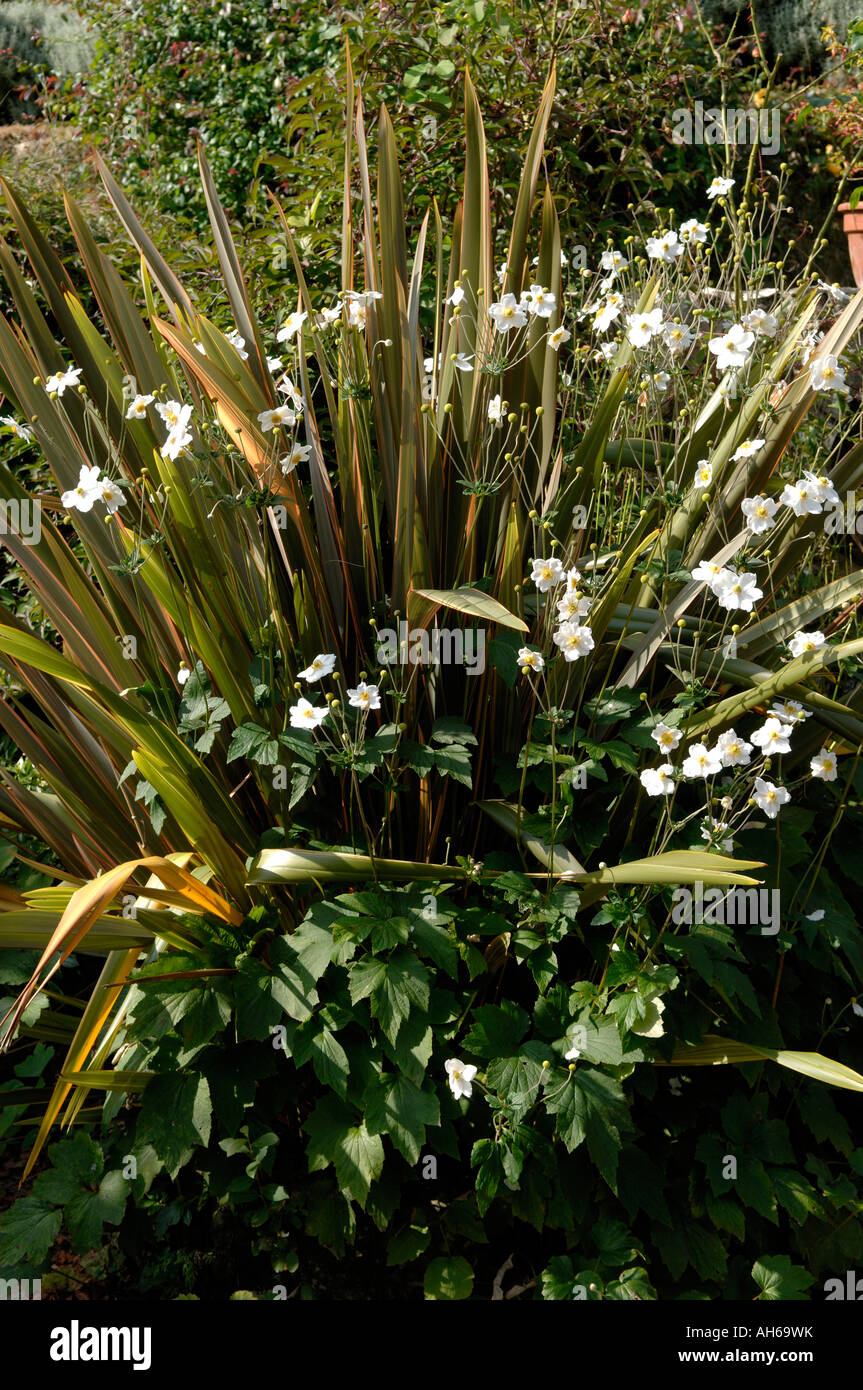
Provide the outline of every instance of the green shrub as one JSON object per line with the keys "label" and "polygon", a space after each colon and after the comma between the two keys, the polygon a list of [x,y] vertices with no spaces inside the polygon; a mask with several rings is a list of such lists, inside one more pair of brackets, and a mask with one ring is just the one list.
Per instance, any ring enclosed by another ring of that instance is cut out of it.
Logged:
{"label": "green shrub", "polygon": [[[39,1273],[61,1228],[79,1251],[105,1243],[136,1295],[485,1298],[515,1250],[514,1280],[540,1298],[799,1298],[861,1256],[861,1160],[850,1129],[861,1097],[863,938],[855,913],[863,712],[856,529],[826,523],[863,482],[858,340],[863,302],[791,273],[775,232],[790,180],[780,170],[761,199],[751,177],[700,193],[703,225],[633,228],[581,274],[561,262],[559,221],[541,157],[554,88],[548,84],[530,140],[498,280],[482,118],[467,80],[464,193],[449,224],[432,221],[409,243],[393,131],[382,113],[377,167],[342,210],[342,277],[326,296],[310,288],[293,253],[291,289],[260,320],[251,307],[206,160],[200,168],[234,328],[227,337],[187,294],[106,173],[106,185],[142,258],[143,311],[73,205],[68,214],[100,313],[94,322],[16,195],[5,195],[28,271],[0,247],[16,328],[0,318],[0,356],[14,432],[51,470],[38,539],[10,527],[5,540],[46,620],[39,633],[13,618],[0,623],[8,692],[0,717],[32,765],[0,787],[3,823],[42,841],[60,866],[37,889],[4,887],[0,929],[4,1048],[32,1039],[64,1051],[29,1056],[3,1089],[4,1106],[35,1136],[25,1178],[50,1159],[2,1221],[0,1268]],[[729,923],[697,886],[779,893],[781,913]],[[438,624],[488,661],[417,662]],[[1,469],[7,509],[35,500],[16,472]],[[360,121],[349,121],[352,169],[368,159]],[[82,988],[80,957],[105,957]]]}
{"label": "green shrub", "polygon": [[[463,136],[458,73],[469,63],[487,119],[494,212],[504,221],[511,210],[520,175],[524,111],[536,107],[551,59],[557,63],[558,83],[546,157],[556,180],[565,243],[594,244],[628,205],[663,190],[686,215],[694,168],[710,170],[710,151],[689,149],[686,159],[670,141],[671,113],[691,91],[708,100],[729,77],[738,89],[758,87],[758,69],[729,50],[715,63],[691,17],[677,23],[662,12],[636,15],[620,0],[595,9],[571,2],[554,7],[517,0],[448,0],[434,8],[420,0],[398,5],[328,6],[325,18],[252,0],[221,7],[195,0],[176,6],[90,3],[81,9],[103,32],[98,59],[74,108],[132,194],[172,214],[183,213],[200,227],[207,216],[196,176],[195,139],[202,139],[220,195],[231,210],[255,221],[266,215],[263,186],[279,192],[312,277],[318,258],[339,258],[334,236],[342,187],[332,171],[344,162],[338,131],[345,103],[344,45],[350,42],[354,77],[362,87],[373,159],[378,106],[385,101],[394,123],[396,147],[405,175],[406,206],[413,230],[434,198],[448,215],[458,183]],[[123,93],[123,117],[115,121],[117,92]]]}
{"label": "green shrub", "polygon": [[88,66],[92,50],[85,27],[72,5],[58,3],[54,0],[9,0],[0,7],[0,120],[15,121],[22,115],[34,115],[38,109],[34,96],[22,97],[19,89],[37,87],[40,77],[62,78],[81,74]]}

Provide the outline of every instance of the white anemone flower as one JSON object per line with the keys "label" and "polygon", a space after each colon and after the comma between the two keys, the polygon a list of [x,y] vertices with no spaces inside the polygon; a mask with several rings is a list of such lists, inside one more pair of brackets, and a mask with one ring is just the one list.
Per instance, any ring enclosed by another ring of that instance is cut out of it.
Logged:
{"label": "white anemone flower", "polygon": [[560,560],[555,557],[551,557],[547,559],[534,559],[530,577],[536,585],[538,590],[543,593],[565,581],[566,575]]}
{"label": "white anemone flower", "polygon": [[364,681],[360,681],[356,687],[347,689],[348,702],[350,706],[364,711],[380,709],[381,705],[379,687],[373,684],[368,684]]}
{"label": "white anemone flower", "polygon": [[721,755],[717,749],[709,750],[704,743],[697,743],[689,746],[682,767],[683,776],[689,778],[705,778],[716,775],[721,771],[722,767]]}
{"label": "white anemone flower", "polygon": [[476,1065],[466,1064],[457,1059],[450,1059],[445,1062],[445,1069],[447,1073],[449,1087],[456,1099],[465,1098],[470,1098],[472,1094],[472,1082],[477,1072]]}
{"label": "white anemone flower", "polygon": [[305,311],[295,311],[288,316],[281,328],[276,335],[277,341],[282,342],[288,341],[294,337],[302,327],[308,316]]}
{"label": "white anemone flower", "polygon": [[810,632],[799,630],[790,637],[788,644],[792,655],[797,657],[818,651],[827,644],[825,634],[817,630]]}
{"label": "white anemone flower", "polygon": [[572,662],[588,654],[596,646],[590,627],[572,622],[564,622],[553,635],[553,641],[561,650],[567,662]]}
{"label": "white anemone flower", "polygon": [[758,729],[752,735],[752,743],[760,748],[764,756],[771,756],[791,752],[790,737],[790,726],[779,719],[771,717]]}
{"label": "white anemone flower", "polygon": [[756,805],[771,819],[776,819],[782,806],[790,801],[791,797],[786,788],[778,786],[759,777],[755,782],[752,798]]}
{"label": "white anemone flower", "polygon": [[814,778],[826,781],[835,781],[837,777],[837,755],[823,746],[819,753],[810,759],[810,767],[811,773]]}
{"label": "white anemone flower", "polygon": [[745,365],[751,350],[755,335],[745,329],[739,324],[735,324],[724,334],[711,338],[708,342],[708,348],[716,356],[718,370],[724,370]]}
{"label": "white anemone flower", "polygon": [[648,796],[669,795],[674,789],[674,782],[671,775],[673,771],[672,764],[666,762],[655,768],[645,770],[641,772],[639,780]]}
{"label": "white anemone flower", "polygon": [[314,706],[306,699],[301,697],[296,705],[291,707],[289,711],[290,719],[290,727],[298,729],[302,728],[315,729],[321,725],[329,712],[326,706],[318,707]]}
{"label": "white anemone flower", "polygon": [[336,663],[336,656],[332,654],[318,654],[308,668],[298,673],[298,677],[310,683],[320,680],[332,674]]}

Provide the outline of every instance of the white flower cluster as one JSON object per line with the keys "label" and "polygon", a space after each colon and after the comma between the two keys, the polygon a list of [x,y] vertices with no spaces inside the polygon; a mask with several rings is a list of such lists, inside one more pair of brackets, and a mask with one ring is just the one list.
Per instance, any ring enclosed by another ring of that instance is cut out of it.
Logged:
{"label": "white flower cluster", "polygon": [[[774,527],[780,506],[789,507],[797,517],[821,514],[825,505],[839,504],[840,499],[835,487],[828,477],[807,470],[796,482],[786,484],[779,496],[778,500],[761,494],[744,498],[741,507],[748,530],[754,534],[762,534]],[[734,457],[743,456],[742,447]],[[763,445],[765,441],[761,440],[753,443]]]}
{"label": "white flower cluster", "polygon": [[692,570],[692,578],[707,585],[723,607],[729,610],[740,610],[751,613],[755,602],[763,598],[763,591],[756,585],[756,574],[722,566],[714,562],[702,562]]}
{"label": "white flower cluster", "polygon": [[[327,706],[315,706],[307,699],[301,696],[296,705],[289,708],[290,726],[296,729],[317,729],[331,712]],[[381,708],[379,688],[361,680],[355,688],[348,688],[348,704],[364,713]],[[311,685],[333,674],[336,663],[336,655],[331,653],[317,654],[308,667],[298,673],[298,677]]]}
{"label": "white flower cluster", "polygon": [[108,479],[100,476],[100,467],[83,465],[80,470],[79,481],[75,488],[62,493],[61,500],[64,507],[84,513],[89,513],[96,502],[102,502],[106,507],[108,513],[112,515],[126,502],[125,495],[119,485]]}
{"label": "white flower cluster", "polygon": [[[530,576],[540,593],[546,593],[564,583],[567,589],[557,603],[558,628],[553,634],[553,640],[569,663],[588,654],[595,646],[591,628],[579,621],[589,613],[590,600],[579,591],[579,572],[575,568],[565,571],[562,562],[555,557],[534,560]],[[523,647],[517,654],[522,673],[541,670],[544,665],[544,658],[531,648]]]}
{"label": "white flower cluster", "polygon": [[[518,301],[513,293],[505,293],[499,301],[490,305],[488,313],[498,333],[505,335],[514,329],[520,329],[527,326],[531,317],[546,320],[550,319],[557,307],[556,296],[540,284],[534,284],[522,292]],[[549,333],[546,340],[548,347],[556,352],[564,342],[568,342],[572,334],[561,324]]]}
{"label": "white flower cluster", "polygon": [[[697,781],[715,777],[724,771],[748,766],[752,761],[753,749],[757,748],[761,757],[766,758],[790,752],[792,729],[809,716],[797,701],[775,701],[769,710],[765,722],[752,733],[748,742],[732,728],[721,733],[711,749],[703,741],[689,744],[679,770],[680,779]],[[771,819],[775,819],[783,805],[792,799],[787,789],[756,775],[750,800]],[[668,796],[675,790],[674,766],[666,761],[656,767],[644,770],[640,775],[641,784],[649,796]],[[824,747],[810,761],[810,774],[818,780],[835,781],[838,774],[836,753]],[[680,730],[659,721],[650,732],[661,753],[668,755],[677,749],[683,739]],[[790,639],[789,646],[794,656],[817,650],[825,643],[824,634],[799,632]],[[727,823],[710,821],[704,838],[712,841],[729,829]],[[729,809],[733,803],[730,797],[723,797],[723,806]],[[732,841],[728,840],[723,843],[730,850]]]}

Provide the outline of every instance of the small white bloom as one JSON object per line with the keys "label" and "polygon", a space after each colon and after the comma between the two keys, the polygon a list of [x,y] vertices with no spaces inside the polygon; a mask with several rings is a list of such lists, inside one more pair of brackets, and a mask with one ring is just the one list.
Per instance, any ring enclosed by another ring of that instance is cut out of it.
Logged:
{"label": "small white bloom", "polygon": [[669,795],[674,789],[674,783],[671,775],[673,771],[672,764],[666,762],[655,768],[643,770],[639,779],[648,796]]}
{"label": "small white bloom", "polygon": [[607,341],[599,344],[599,352],[605,361],[609,361],[616,357],[619,350],[618,344],[612,341]]}
{"label": "small white bloom", "polygon": [[125,504],[126,499],[123,491],[115,482],[103,478],[98,485],[97,492],[98,498],[105,504],[107,511],[110,515],[115,514],[119,507]]}
{"label": "small white bloom", "polygon": [[606,250],[601,254],[600,261],[600,265],[601,269],[607,272],[618,272],[626,268],[629,263],[619,251],[613,250]]}
{"label": "small white bloom", "polygon": [[704,459],[696,464],[694,484],[695,488],[708,488],[712,482],[713,474],[713,469],[708,460]]}
{"label": "small white bloom", "polygon": [[704,840],[715,845],[722,853],[733,853],[733,838],[721,838],[729,828],[727,822],[718,822],[709,817],[701,826],[701,835]]}
{"label": "small white bloom", "polygon": [[574,1046],[564,1053],[564,1059],[567,1061],[576,1061],[581,1055],[581,1050]]}
{"label": "small white bloom", "polygon": [[817,282],[818,288],[825,292],[837,303],[847,303],[849,300],[849,295],[841,289],[837,282],[829,284],[819,279]]}
{"label": "small white bloom", "polygon": [[282,342],[288,341],[296,335],[309,315],[304,311],[295,311],[289,315],[282,327],[276,335],[277,341]]}
{"label": "small white bloom", "polygon": [[289,427],[295,424],[297,418],[296,413],[291,407],[284,405],[259,412],[257,418],[263,433],[269,432],[279,427]]}
{"label": "small white bloom", "polygon": [[336,656],[332,654],[318,654],[308,668],[298,673],[299,679],[304,679],[310,683],[321,679],[332,674],[336,663]]}
{"label": "small white bloom", "polygon": [[548,347],[556,352],[562,344],[570,340],[571,336],[569,332],[563,325],[559,325],[556,329],[549,333],[547,340]]}
{"label": "small white bloom", "polygon": [[751,760],[752,744],[740,738],[733,728],[722,733],[719,737],[716,744],[716,751],[720,758],[723,767],[730,767],[747,765]]}
{"label": "small white bloom", "polygon": [[823,505],[827,503],[836,504],[840,502],[839,496],[831,480],[825,475],[816,474],[813,470],[805,470],[803,480],[808,488],[814,495],[817,501]]}
{"label": "small white bloom", "polygon": [[368,308],[374,301],[382,299],[382,292],[372,290],[362,292],[348,291],[345,296],[349,302],[358,304],[364,308]]}
{"label": "small white bloom", "polygon": [[182,662],[177,672],[176,677],[177,682],[182,688],[189,679],[192,673],[190,669],[185,662]]}
{"label": "small white bloom", "polygon": [[702,561],[692,570],[692,578],[697,581],[705,583],[712,586],[720,575],[727,573],[722,566],[714,562]]}
{"label": "small white bloom", "polygon": [[754,342],[754,334],[745,330],[740,324],[735,324],[724,334],[711,338],[708,342],[708,348],[716,356],[718,369],[723,371],[727,369],[745,365]]}
{"label": "small white bloom", "polygon": [[746,520],[747,527],[753,534],[761,534],[772,528],[779,504],[773,499],[759,494],[751,498],[744,498],[741,504],[741,509]]}
{"label": "small white bloom", "polygon": [[491,305],[488,312],[497,330],[505,334],[514,328],[518,329],[526,325],[528,321],[527,313],[524,308],[519,305],[513,293],[506,293],[499,302]]}
{"label": "small white bloom", "polygon": [[275,374],[283,368],[283,359],[280,357],[268,357],[266,359],[267,370],[274,374]]}
{"label": "small white bloom", "polygon": [[805,710],[802,704],[793,700],[775,701],[768,711],[769,715],[791,725],[804,722],[809,716],[809,712]]}
{"label": "small white bloom", "polygon": [[152,394],[136,394],[128,406],[125,417],[127,419],[145,419],[147,413],[146,409],[155,399]]}
{"label": "small white bloom", "polygon": [[802,516],[820,514],[822,510],[822,503],[814,487],[802,480],[793,484],[788,484],[784,487],[779,499],[782,504],[791,507],[796,516]]}
{"label": "small white bloom", "polygon": [[755,308],[744,315],[741,320],[743,327],[759,336],[765,336],[771,339],[775,337],[779,324],[778,320],[775,316],[760,308]]}
{"label": "small white bloom", "polygon": [[356,688],[349,688],[347,692],[349,706],[367,711],[382,708],[378,686],[361,681]]}
{"label": "small white bloom", "polygon": [[81,465],[78,483],[74,489],[64,492],[61,497],[62,506],[85,513],[90,512],[99,494],[99,480],[100,470],[98,466]]}
{"label": "small white bloom", "polygon": [[647,345],[651,339],[662,331],[663,319],[662,310],[657,308],[647,313],[640,313],[628,314],[626,319],[628,340],[631,345],[637,347]]}
{"label": "small white bloom", "polygon": [[455,307],[461,304],[465,297],[465,290],[458,284],[453,290],[452,294],[445,300],[445,304],[451,305]]}
{"label": "small white bloom", "polygon": [[45,390],[50,394],[54,393],[58,396],[62,396],[67,388],[78,386],[78,379],[82,372],[83,368],[73,368],[61,373],[55,373],[45,381]]}
{"label": "small white bloom", "polygon": [[699,777],[706,778],[718,774],[722,768],[722,762],[718,749],[710,750],[702,743],[695,743],[688,748],[686,757],[682,765],[682,772],[684,777],[693,778]]}
{"label": "small white bloom", "polygon": [[591,605],[590,599],[584,595],[580,595],[575,591],[569,590],[557,603],[557,616],[561,623],[576,620],[586,616],[589,612]]}
{"label": "small white bloom", "polygon": [[811,632],[797,631],[790,639],[788,644],[792,655],[797,657],[816,651],[826,645],[826,638],[822,632],[816,630]]}
{"label": "small white bloom", "polygon": [[[191,407],[184,406],[180,401],[170,400],[163,403],[159,401],[156,405],[156,410],[163,422],[169,429],[173,429],[182,423],[183,418],[189,419],[191,412]],[[183,411],[188,411],[184,418]]]}
{"label": "small white bloom", "polygon": [[824,336],[824,330],[812,330],[802,339],[801,352],[802,361],[804,365],[808,365],[819,346],[823,340]]}
{"label": "small white bloom", "polygon": [[706,225],[693,218],[688,220],[681,224],[679,232],[681,241],[686,244],[704,244],[707,239],[708,229]]}
{"label": "small white bloom", "polygon": [[14,435],[26,441],[32,440],[33,436],[33,431],[22,425],[12,416],[0,416],[0,423],[7,427]]}
{"label": "small white bloom", "polygon": [[721,606],[730,610],[740,609],[751,613],[755,602],[763,598],[763,592],[756,584],[756,574],[749,572],[738,572],[730,568],[723,575],[719,576],[715,582],[714,592]]}
{"label": "small white bloom", "polygon": [[459,352],[453,355],[451,359],[456,370],[469,373],[474,371],[472,356],[468,356],[463,352]]}
{"label": "small white bloom", "polygon": [[462,1097],[470,1098],[472,1093],[472,1081],[477,1072],[476,1066],[462,1063],[459,1059],[448,1059],[445,1064],[450,1090],[457,1100]]}
{"label": "small white bloom", "polygon": [[689,347],[694,340],[694,334],[690,327],[684,324],[673,322],[664,323],[662,335],[664,343],[674,355]]}
{"label": "small white bloom", "polygon": [[351,298],[348,303],[348,319],[350,326],[358,329],[362,329],[366,327],[367,313],[366,306],[356,298]]}
{"label": "small white bloom", "polygon": [[818,779],[828,781],[835,781],[837,777],[837,755],[823,746],[819,753],[810,759],[810,767],[812,776]]}
{"label": "small white bloom", "polygon": [[755,438],[757,439],[746,441],[741,444],[732,456],[732,462],[745,458],[750,458],[756,455],[764,446],[766,441],[762,438]]}
{"label": "small white bloom", "polygon": [[505,417],[506,413],[501,395],[498,393],[489,401],[487,411],[487,417],[490,422],[497,424],[502,424]]}
{"label": "small white bloom", "polygon": [[277,383],[277,388],[280,393],[289,396],[293,409],[300,415],[304,408],[303,399],[301,394],[288,375],[284,375],[281,380]]}
{"label": "small white bloom", "polygon": [[661,260],[667,263],[672,263],[684,253],[684,246],[679,240],[676,232],[672,230],[666,230],[657,236],[649,237],[646,242],[646,250],[649,258]]}
{"label": "small white bloom", "polygon": [[542,670],[545,664],[544,659],[541,654],[527,647],[522,647],[517,654],[517,658],[519,666],[524,675],[530,670],[538,672]]}
{"label": "small white bloom", "polygon": [[603,303],[595,310],[593,321],[593,327],[598,331],[605,332],[613,321],[619,317],[622,311],[624,302],[623,295],[613,291],[607,297]]}
{"label": "small white bloom", "polygon": [[185,451],[186,447],[192,440],[192,435],[188,428],[188,424],[193,408],[189,405],[184,405],[180,409],[175,423],[171,427],[161,450],[162,457],[174,460]]}
{"label": "small white bloom", "polygon": [[539,591],[544,593],[564,581],[566,577],[561,561],[554,556],[547,559],[534,559],[530,577],[536,585]]}
{"label": "small white bloom", "polygon": [[728,193],[735,183],[735,179],[716,176],[712,181],[708,187],[706,193],[708,200],[713,200]]}
{"label": "small white bloom", "polygon": [[566,660],[572,662],[589,653],[595,646],[593,635],[589,626],[581,625],[571,622],[567,622],[562,624],[553,635],[553,641],[561,650]]}
{"label": "small white bloom", "polygon": [[764,757],[791,752],[790,741],[790,726],[777,718],[771,717],[764,724],[752,734],[752,743],[760,748]]}
{"label": "small white bloom", "polygon": [[527,309],[528,313],[546,319],[550,317],[556,308],[556,297],[541,285],[535,284],[522,293],[522,305]]}
{"label": "small white bloom", "polygon": [[226,334],[226,340],[234,347],[241,359],[248,360],[248,354],[245,350],[245,340],[237,330],[233,330]]}
{"label": "small white bloom", "polygon": [[756,780],[752,798],[760,809],[765,812],[770,819],[775,819],[783,805],[790,801],[790,794],[787,790],[759,777]]}
{"label": "small white bloom", "polygon": [[649,735],[657,744],[661,751],[668,752],[676,750],[682,740],[682,735],[680,731],[669,726],[662,722],[658,722]]}
{"label": "small white bloom", "polygon": [[299,463],[306,463],[311,453],[311,446],[294,443],[290,451],[280,459],[280,466],[282,473],[286,475],[294,470]]}
{"label": "small white bloom", "polygon": [[289,711],[291,728],[309,728],[313,729],[319,727],[330,712],[327,707],[315,707],[306,699],[301,697],[296,705],[291,707]]}

